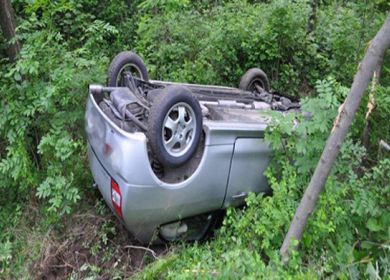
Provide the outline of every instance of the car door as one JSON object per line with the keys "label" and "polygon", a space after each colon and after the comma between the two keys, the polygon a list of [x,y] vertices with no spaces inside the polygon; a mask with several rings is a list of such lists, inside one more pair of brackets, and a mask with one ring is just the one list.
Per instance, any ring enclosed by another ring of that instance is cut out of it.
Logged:
{"label": "car door", "polygon": [[264,173],[269,164],[271,151],[269,146],[263,138],[237,138],[235,142],[227,189],[224,203],[224,207],[233,206],[237,206],[243,203],[249,192],[253,192],[257,193],[270,191],[266,178]]}

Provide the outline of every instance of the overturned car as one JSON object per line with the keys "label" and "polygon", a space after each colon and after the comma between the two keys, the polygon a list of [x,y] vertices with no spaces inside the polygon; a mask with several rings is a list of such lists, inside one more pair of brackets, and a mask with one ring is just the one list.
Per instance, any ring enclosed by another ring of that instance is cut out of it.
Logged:
{"label": "overturned car", "polygon": [[218,212],[227,207],[242,205],[249,192],[269,192],[269,187],[263,174],[270,161],[270,150],[264,139],[264,132],[270,120],[268,113],[271,109],[282,114],[298,110],[299,104],[296,100],[271,92],[266,74],[260,69],[252,68],[242,77],[239,88],[166,82],[149,80],[145,65],[139,56],[131,52],[122,52],[113,59],[109,68],[107,86],[90,85],[86,114],[86,128],[90,166],[95,181],[105,201],[132,234],[143,243],[182,240],[198,240],[204,237],[215,221]]}

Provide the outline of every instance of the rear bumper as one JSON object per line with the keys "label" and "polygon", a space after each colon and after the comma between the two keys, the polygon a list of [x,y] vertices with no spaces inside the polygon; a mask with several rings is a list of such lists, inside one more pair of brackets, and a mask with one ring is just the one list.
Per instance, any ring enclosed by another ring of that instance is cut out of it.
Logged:
{"label": "rear bumper", "polygon": [[[93,177],[103,197],[107,204],[115,213],[111,198],[111,187],[110,183],[112,178],[118,183],[122,196],[122,206],[123,220],[121,220],[125,226],[137,239],[143,243],[147,243],[155,240],[156,229],[161,225],[181,219],[221,209],[225,194],[230,165],[230,159],[232,154],[233,146],[227,146],[223,145],[210,147],[206,147],[205,152],[209,155],[201,163],[199,168],[192,176],[182,183],[176,184],[167,184],[160,181],[153,184],[140,185],[132,183],[132,178],[123,178],[116,173],[110,170],[108,164],[101,160],[94,151],[92,147],[88,143],[88,153],[90,165]],[[151,172],[149,180],[154,180],[155,175]],[[138,165],[133,165],[128,168],[136,170]],[[217,174],[215,172],[215,166],[219,166]],[[134,178],[134,182],[140,179]],[[137,158],[132,158],[135,162]]]}
{"label": "rear bumper", "polygon": [[90,144],[88,144],[88,153],[89,161],[93,177],[101,194],[107,204],[116,215],[111,198],[111,178],[113,178],[118,184],[121,190],[122,196],[122,204],[123,220],[117,215],[118,219],[122,222],[129,232],[133,234],[135,238],[144,243],[150,242],[154,236],[156,228],[160,225],[159,218],[163,220],[161,209],[157,212],[161,214],[156,216],[151,209],[149,209],[148,205],[151,201],[145,201],[145,198],[140,198],[140,194],[146,190],[149,194],[152,187],[148,186],[143,187],[141,186],[133,186],[123,181],[120,177],[111,175],[98,158]]}

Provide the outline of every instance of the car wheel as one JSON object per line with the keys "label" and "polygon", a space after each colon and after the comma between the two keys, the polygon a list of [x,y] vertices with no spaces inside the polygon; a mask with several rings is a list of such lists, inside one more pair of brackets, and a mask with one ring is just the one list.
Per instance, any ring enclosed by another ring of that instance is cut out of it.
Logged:
{"label": "car wheel", "polygon": [[133,76],[141,79],[147,81],[149,80],[147,70],[145,65],[142,59],[136,54],[130,51],[124,51],[115,56],[110,65],[108,69],[108,76],[107,85],[111,87],[125,86],[123,76],[124,72],[130,72]]}
{"label": "car wheel", "polygon": [[156,157],[163,165],[171,167],[179,166],[189,160],[195,152],[200,141],[202,129],[202,117],[201,108],[198,101],[187,87],[173,85],[165,88],[161,94],[157,94],[154,99],[150,110],[148,124],[148,137],[150,145]]}
{"label": "car wheel", "polygon": [[247,71],[242,77],[239,86],[239,88],[245,91],[256,92],[260,92],[264,90],[264,91],[269,92],[270,89],[268,77],[263,70],[256,68],[252,68]]}

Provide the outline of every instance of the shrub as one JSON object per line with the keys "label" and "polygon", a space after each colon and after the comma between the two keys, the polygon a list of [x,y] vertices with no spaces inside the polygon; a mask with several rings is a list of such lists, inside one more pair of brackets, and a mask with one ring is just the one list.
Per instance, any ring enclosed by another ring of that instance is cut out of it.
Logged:
{"label": "shrub", "polygon": [[[2,80],[0,90],[2,96],[1,105],[3,109],[0,113],[0,135],[2,146],[0,166],[1,190],[6,196],[10,196],[9,188],[18,193],[21,200],[32,189],[36,189],[38,197],[49,200],[49,209],[61,213],[69,213],[72,206],[79,199],[84,185],[88,182],[89,174],[85,164],[86,160],[85,146],[83,136],[83,118],[87,84],[93,81],[103,80],[103,67],[108,62],[104,57],[98,60],[92,59],[89,51],[86,47],[73,50],[68,50],[61,34],[39,29],[42,25],[34,18],[20,26],[21,30],[37,29],[33,34],[22,32],[23,46],[19,60],[11,67],[3,69],[1,74]],[[86,39],[86,46],[95,45],[90,43],[92,39]]]}
{"label": "shrub", "polygon": [[318,55],[325,58],[327,73],[332,75],[339,81],[346,85],[350,85],[357,69],[358,64],[362,58],[368,42],[372,38],[383,23],[385,15],[379,12],[375,1],[371,1],[363,4],[358,1],[352,1],[346,5],[339,5],[338,1],[333,1],[328,5],[322,5],[317,14],[317,22],[314,37],[318,50]]}
{"label": "shrub", "polygon": [[305,80],[320,76],[316,66],[315,48],[306,34],[306,19],[308,15],[308,7],[305,1],[300,1],[293,3],[289,1],[276,1],[271,4],[249,4],[244,1],[233,1],[201,10],[193,10],[180,6],[167,10],[163,13],[154,13],[153,9],[141,18],[138,30],[138,40],[136,49],[145,59],[154,78],[211,84],[227,84],[237,86],[240,76],[248,69],[252,67],[261,67],[267,72],[274,83],[273,88],[297,93],[300,83]]}

